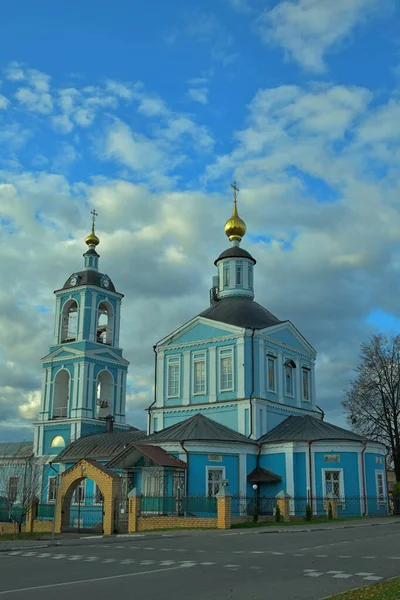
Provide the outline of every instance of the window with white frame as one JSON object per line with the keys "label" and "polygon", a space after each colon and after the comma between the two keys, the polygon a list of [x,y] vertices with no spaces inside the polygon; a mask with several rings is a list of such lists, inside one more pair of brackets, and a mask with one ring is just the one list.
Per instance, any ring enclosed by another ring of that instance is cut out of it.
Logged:
{"label": "window with white frame", "polygon": [[237,262],[236,265],[236,285],[242,285],[243,283],[243,266],[241,262]]}
{"label": "window with white frame", "polygon": [[251,289],[253,289],[253,266],[251,265],[249,265],[248,270],[248,287]]}
{"label": "window with white frame", "polygon": [[376,489],[377,499],[378,503],[383,503],[385,499],[384,496],[384,483],[383,472],[377,469],[376,474]]}
{"label": "window with white frame", "polygon": [[224,476],[224,471],[222,468],[206,467],[207,471],[207,495],[210,497],[214,497],[221,489]]}
{"label": "window with white frame", "polygon": [[76,488],[73,494],[73,503],[76,504],[84,504],[85,502],[85,494],[86,488],[85,484],[86,480],[84,479],[83,479]]}
{"label": "window with white frame", "polygon": [[340,499],[344,497],[343,483],[342,478],[342,472],[339,470],[324,470],[324,482],[325,496],[332,493]]}
{"label": "window with white frame", "polygon": [[309,369],[303,368],[302,371],[302,388],[303,400],[308,401],[310,400],[310,373]]}
{"label": "window with white frame", "polygon": [[284,366],[285,370],[285,391],[287,396],[293,396],[294,394],[294,380],[293,361],[287,361]]}
{"label": "window with white frame", "polygon": [[57,476],[52,476],[48,478],[47,501],[48,502],[54,502],[56,501],[57,491]]}
{"label": "window with white frame", "polygon": [[267,375],[268,391],[275,392],[276,390],[276,376],[275,372],[276,364],[276,358],[268,355],[267,360],[267,371],[268,371]]}
{"label": "window with white frame", "polygon": [[9,503],[12,503],[16,501],[18,493],[18,476],[10,476],[8,480],[7,497]]}
{"label": "window with white frame", "polygon": [[223,266],[223,286],[225,287],[229,287],[230,285],[230,265],[228,264]]}
{"label": "window with white frame", "polygon": [[220,391],[229,391],[233,390],[233,361],[232,350],[226,351],[221,351],[220,356]]}
{"label": "window with white frame", "polygon": [[169,398],[175,397],[179,397],[180,393],[180,361],[179,357],[168,358],[167,379],[167,394]]}
{"label": "window with white frame", "polygon": [[194,394],[206,394],[206,366],[205,355],[202,356],[194,356],[193,369],[193,390]]}

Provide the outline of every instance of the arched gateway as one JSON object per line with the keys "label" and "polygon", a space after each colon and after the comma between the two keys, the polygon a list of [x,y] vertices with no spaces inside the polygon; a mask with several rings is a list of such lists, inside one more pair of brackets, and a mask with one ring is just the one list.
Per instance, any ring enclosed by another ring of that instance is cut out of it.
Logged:
{"label": "arched gateway", "polygon": [[59,533],[68,528],[70,519],[70,511],[71,499],[76,489],[82,481],[87,478],[93,480],[100,490],[103,497],[103,508],[104,512],[103,525],[104,534],[111,535],[114,531],[114,516],[116,503],[118,500],[120,479],[118,475],[94,460],[81,460],[61,474],[61,481],[57,497],[55,531]]}

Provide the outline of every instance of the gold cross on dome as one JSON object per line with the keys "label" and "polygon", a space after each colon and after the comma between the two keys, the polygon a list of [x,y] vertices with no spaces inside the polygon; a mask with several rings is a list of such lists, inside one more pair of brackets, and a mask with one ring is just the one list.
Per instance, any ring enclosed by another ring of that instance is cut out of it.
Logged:
{"label": "gold cross on dome", "polygon": [[91,212],[92,218],[92,222],[93,228],[95,223],[96,218],[98,215],[98,214],[94,208]]}
{"label": "gold cross on dome", "polygon": [[239,192],[240,191],[238,187],[236,185],[236,181],[234,181],[232,185],[231,183],[231,187],[232,187],[234,191],[233,194],[234,198],[234,202],[238,201],[237,200],[237,192]]}

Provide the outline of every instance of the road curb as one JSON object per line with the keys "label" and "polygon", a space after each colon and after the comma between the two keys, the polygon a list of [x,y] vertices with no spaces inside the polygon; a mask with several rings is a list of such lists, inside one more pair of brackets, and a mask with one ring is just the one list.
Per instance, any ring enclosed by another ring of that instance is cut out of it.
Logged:
{"label": "road curb", "polygon": [[0,553],[16,551],[21,551],[46,548],[53,546],[59,546],[63,545],[59,542],[50,542],[48,543],[39,545],[19,546],[15,546],[11,547],[3,548],[0,547]]}
{"label": "road curb", "polygon": [[395,521],[384,523],[367,523],[360,525],[348,525],[329,527],[321,527],[297,528],[299,527],[289,529],[289,528],[282,529],[273,531],[258,531],[255,533],[262,534],[285,533],[300,533],[320,531],[332,531],[348,529],[359,529],[368,527],[379,526],[384,526],[396,524],[400,524],[400,519]]}

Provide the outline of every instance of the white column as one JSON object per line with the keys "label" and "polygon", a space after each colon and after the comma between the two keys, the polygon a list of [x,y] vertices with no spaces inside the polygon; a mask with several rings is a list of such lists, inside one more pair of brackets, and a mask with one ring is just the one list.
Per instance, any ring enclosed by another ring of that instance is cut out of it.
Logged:
{"label": "white column", "polygon": [[61,316],[60,313],[61,298],[58,296],[56,300],[56,310],[55,314],[54,331],[54,343],[57,344],[59,343],[59,339],[60,321]]}
{"label": "white column", "polygon": [[266,398],[266,368],[265,345],[265,340],[261,338],[259,340],[259,369],[260,375],[259,382],[260,388],[259,392],[259,397]]}
{"label": "white column", "polygon": [[[71,399],[70,397],[71,407],[72,408],[78,408],[78,398],[79,376],[79,370],[80,364],[75,362],[74,366],[73,377],[73,394]],[[70,414],[75,417],[75,411]]]}
{"label": "white column", "polygon": [[301,375],[301,366],[300,359],[296,357],[295,362],[296,366],[295,373],[295,383],[296,403],[299,408],[300,407],[302,406],[302,402]]}
{"label": "white column", "polygon": [[[90,363],[88,371],[88,392],[87,407],[91,409],[93,414],[92,413],[93,418],[96,418],[97,404],[96,406],[97,394],[97,389],[95,388],[94,375],[94,370],[95,366],[94,363]],[[96,398],[94,398],[95,392],[96,394]]]}
{"label": "white column", "polygon": [[122,414],[121,420],[124,424],[125,420],[125,418],[126,406],[125,408],[126,400],[126,392],[127,372],[123,370],[122,375],[122,380],[121,401],[121,416]]}
{"label": "white column", "polygon": [[117,374],[116,389],[115,399],[113,408],[114,416],[116,413],[121,414],[122,414],[122,371],[118,370]]}
{"label": "white column", "polygon": [[116,299],[116,307],[114,319],[114,339],[113,343],[115,347],[119,347],[120,324],[120,301]]}
{"label": "white column", "polygon": [[208,352],[209,356],[209,362],[208,360],[209,369],[208,380],[208,384],[209,402],[216,402],[217,397],[216,394],[216,347],[210,347]]}
{"label": "white column", "polygon": [[316,409],[316,401],[317,403],[316,395],[316,391],[315,370],[315,365],[313,362],[311,369],[310,377],[311,381],[310,380],[311,392],[311,400],[312,408]]}
{"label": "white column", "polygon": [[283,356],[281,352],[280,354],[279,352],[277,361],[278,375],[277,379],[278,385],[278,390],[279,402],[283,404],[284,402],[284,382],[283,361]]}
{"label": "white column", "polygon": [[295,494],[294,481],[294,455],[293,457],[294,449],[292,443],[290,448],[285,450],[285,459],[286,481],[286,492],[290,495],[292,499],[289,504],[290,508],[290,513],[294,515],[294,498]]}
{"label": "white column", "polygon": [[77,405],[78,410],[76,416],[79,417],[86,416],[86,411],[83,411],[84,408],[86,408],[86,402],[85,393],[88,375],[88,363],[84,363],[80,365],[79,379],[80,383],[78,393],[78,407]]}
{"label": "white column", "polygon": [[164,407],[164,363],[165,359],[164,352],[165,351],[161,350],[157,353],[157,371],[156,394],[156,407]]}
{"label": "white column", "polygon": [[83,337],[84,326],[85,310],[85,292],[81,291],[78,318],[78,324],[77,339],[82,341]]}
{"label": "white column", "polygon": [[96,335],[97,307],[97,292],[92,292],[91,318],[90,326],[89,339],[91,341],[96,341]]}
{"label": "white column", "polygon": [[183,405],[189,405],[190,401],[190,378],[191,360],[190,351],[184,351],[182,356],[183,362]]}
{"label": "white column", "polygon": [[245,398],[245,383],[244,348],[245,340],[243,336],[237,340],[236,348],[237,352],[236,370],[237,376],[237,398]]}

